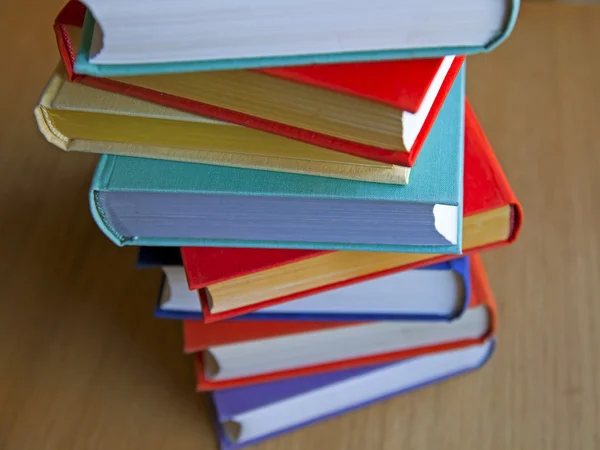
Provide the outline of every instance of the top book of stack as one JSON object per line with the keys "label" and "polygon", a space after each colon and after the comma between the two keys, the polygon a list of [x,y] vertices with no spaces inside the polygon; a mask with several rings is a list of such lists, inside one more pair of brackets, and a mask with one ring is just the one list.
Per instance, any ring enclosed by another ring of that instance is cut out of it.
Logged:
{"label": "top book of stack", "polygon": [[244,0],[216,0],[196,1],[174,0],[84,0],[88,10],[81,47],[74,67],[77,73],[99,76],[121,76],[198,71],[240,69],[315,64],[437,57],[446,55],[469,54],[488,50],[498,45],[509,33],[515,22],[519,0],[382,0],[374,3],[369,0],[258,0],[249,4]]}

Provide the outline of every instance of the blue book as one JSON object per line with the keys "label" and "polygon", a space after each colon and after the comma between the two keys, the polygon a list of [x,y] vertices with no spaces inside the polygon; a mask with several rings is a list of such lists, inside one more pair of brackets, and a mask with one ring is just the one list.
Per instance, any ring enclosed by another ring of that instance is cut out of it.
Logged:
{"label": "blue book", "polygon": [[[310,321],[323,320],[327,321],[336,320],[346,321],[357,320],[446,321],[457,319],[465,310],[471,297],[471,279],[469,257],[463,257],[454,260],[385,276],[320,293],[254,311],[230,320],[305,320]],[[142,247],[138,255],[137,268],[162,268],[165,274],[155,312],[156,317],[171,319],[204,319],[198,290],[189,290],[179,250],[166,247]]]}
{"label": "blue book", "polygon": [[109,155],[103,155],[99,162],[90,192],[91,212],[100,227],[117,245],[249,247],[376,251],[459,254],[462,248],[462,221],[465,87],[465,76],[463,68],[457,78],[412,170],[410,185],[399,186],[285,173]]}
{"label": "blue book", "polygon": [[421,58],[469,54],[490,50],[500,44],[510,33],[516,21],[520,0],[466,0],[435,4],[430,1],[387,1],[374,6],[366,0],[315,2],[305,0],[288,1],[284,4],[253,2],[251,6],[233,0],[217,2],[189,2],[182,4],[175,0],[142,4],[133,9],[124,1],[107,4],[106,0],[86,0],[86,5],[90,8],[85,21],[81,46],[75,62],[76,73],[98,76],[123,76],[218,70],[246,69],[266,67]]}
{"label": "blue book", "polygon": [[481,344],[411,358],[388,364],[351,369],[241,387],[212,392],[218,436],[222,450],[231,450],[260,442],[264,440],[391,397],[479,368],[488,360],[494,350],[494,340],[488,340]]}

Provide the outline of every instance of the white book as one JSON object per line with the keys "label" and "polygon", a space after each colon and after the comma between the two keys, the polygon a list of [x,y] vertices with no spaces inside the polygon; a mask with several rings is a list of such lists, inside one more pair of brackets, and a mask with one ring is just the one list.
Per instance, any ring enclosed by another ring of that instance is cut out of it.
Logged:
{"label": "white book", "polygon": [[483,48],[503,36],[511,28],[518,2],[507,0],[343,0],[258,0],[251,2],[244,0],[84,0],[96,21],[88,62],[95,65],[124,65],[210,61],[240,61],[264,58],[299,58],[303,61],[319,61],[320,54],[335,61],[381,59],[380,52],[449,48]]}

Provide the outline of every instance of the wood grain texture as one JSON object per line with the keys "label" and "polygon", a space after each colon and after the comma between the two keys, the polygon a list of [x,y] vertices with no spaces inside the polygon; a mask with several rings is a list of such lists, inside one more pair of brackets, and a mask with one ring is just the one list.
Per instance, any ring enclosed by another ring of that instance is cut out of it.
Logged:
{"label": "wood grain texture", "polygon": [[[260,449],[454,449],[469,450],[600,449],[600,359],[600,329],[594,321],[600,318],[600,234],[597,196],[600,192],[600,140],[598,134],[600,111],[600,63],[594,55],[600,43],[600,8],[537,4],[525,5],[512,39],[493,53],[468,59],[468,93],[525,209],[525,229],[517,245],[484,256],[499,303],[500,327],[498,352],[482,371],[340,417],[261,445]],[[193,393],[192,363],[182,356],[179,324],[150,317],[160,278],[158,271],[134,271],[135,248],[117,249],[95,227],[88,212],[87,192],[96,157],[82,154],[65,154],[45,143],[34,127],[32,108],[57,59],[51,28],[52,19],[62,0],[4,0],[1,33],[5,63],[1,73],[0,160],[0,450],[45,449],[216,449],[206,399]]]}

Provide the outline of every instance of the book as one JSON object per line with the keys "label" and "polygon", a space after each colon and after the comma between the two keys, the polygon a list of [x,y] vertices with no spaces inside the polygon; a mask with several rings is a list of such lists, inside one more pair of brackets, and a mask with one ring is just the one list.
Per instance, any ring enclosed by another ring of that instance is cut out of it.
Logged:
{"label": "book", "polygon": [[218,436],[222,450],[231,450],[254,444],[273,437],[385,399],[417,389],[480,368],[490,357],[494,348],[494,339],[489,339],[480,344],[476,344],[457,349],[404,359],[388,364],[344,370],[216,391],[211,394],[215,410]]}
{"label": "book", "polygon": [[68,82],[64,68],[58,67],[52,75],[34,111],[39,129],[49,142],[63,150],[113,154],[277,171],[396,184],[408,184],[410,169],[327,149],[278,135],[181,111],[117,93],[105,91],[79,83]]}
{"label": "book", "polygon": [[[207,307],[204,311],[204,321],[211,322],[227,319],[298,298],[332,289],[453,258],[449,255],[338,251],[334,252],[302,250],[192,247],[184,247],[181,251],[190,289],[206,290],[212,299],[212,304],[230,305],[231,309],[221,307],[218,312]],[[511,188],[471,107],[466,103],[463,253],[468,254],[512,242],[518,237],[523,218],[521,207]],[[243,294],[243,305],[233,302]]]}
{"label": "book", "polygon": [[458,318],[450,322],[434,321],[329,321],[226,321],[207,324],[197,320],[184,320],[184,351],[195,354],[199,390],[211,390],[271,381],[304,375],[388,362],[398,359],[480,343],[492,336],[496,327],[496,307],[482,263],[477,255],[471,258],[471,295],[468,309]]}
{"label": "book", "polygon": [[410,184],[400,186],[285,173],[109,155],[103,155],[99,162],[90,192],[92,214],[102,230],[118,245],[215,246],[420,252],[457,254],[461,252],[463,150],[464,144],[464,70],[461,70],[422,149],[420,157],[412,171]]}
{"label": "book", "polygon": [[[74,54],[79,46],[79,36],[86,8],[78,1],[70,1],[57,17],[54,27],[61,56],[70,80],[97,88],[127,95],[187,112],[290,138],[313,146],[325,148],[386,164],[392,164],[407,177],[409,170],[405,168],[413,165],[449,90],[464,60],[462,56],[414,60],[402,60],[345,64],[335,64],[210,72],[199,72],[153,76],[100,78],[73,73]],[[287,166],[301,171],[307,162],[288,162]]]}
{"label": "book", "polygon": [[450,4],[441,0],[414,1],[408,0],[387,0],[374,5],[365,0],[309,1],[292,0],[281,5],[265,1],[253,3],[251,7],[239,0],[214,2],[154,1],[133,7],[129,1],[85,0],[88,9],[82,42],[75,64],[76,72],[100,76],[137,75],[170,72],[236,69],[356,61],[383,60],[472,53],[493,47],[505,38],[516,21],[518,1],[466,0],[455,1]]}
{"label": "book", "polygon": [[[468,303],[470,295],[470,279],[469,260],[465,257],[415,270],[411,270],[316,294],[257,310],[232,319],[235,320],[388,320],[451,320],[461,315]],[[182,264],[169,264],[169,258],[162,264],[153,265],[143,262],[138,257],[138,267],[161,267],[165,275],[155,312],[156,317],[174,319],[203,319],[202,305],[198,291],[189,290]],[[147,247],[143,255],[140,251],[140,257],[147,257],[151,249]],[[157,248],[159,255],[164,252]]]}

